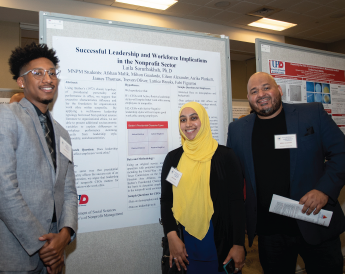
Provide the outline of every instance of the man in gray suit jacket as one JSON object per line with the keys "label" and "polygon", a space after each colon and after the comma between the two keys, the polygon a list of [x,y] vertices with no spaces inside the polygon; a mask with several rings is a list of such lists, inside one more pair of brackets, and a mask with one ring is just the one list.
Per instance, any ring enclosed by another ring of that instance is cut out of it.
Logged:
{"label": "man in gray suit jacket", "polygon": [[59,61],[54,52],[45,45],[37,45],[33,43],[23,48],[18,48],[13,51],[9,63],[13,77],[24,91],[25,97],[18,103],[0,106],[0,243],[0,273],[18,273],[22,274],[43,273],[60,273],[64,265],[64,250],[67,244],[75,238],[75,232],[77,228],[77,214],[78,204],[72,156],[71,142],[68,132],[54,120],[48,110],[48,104],[52,101],[57,90],[58,83],[56,66]]}

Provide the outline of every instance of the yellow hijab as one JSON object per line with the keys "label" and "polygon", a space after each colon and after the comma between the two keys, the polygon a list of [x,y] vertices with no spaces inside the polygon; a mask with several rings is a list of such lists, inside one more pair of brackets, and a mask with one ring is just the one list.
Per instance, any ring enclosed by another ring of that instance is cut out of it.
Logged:
{"label": "yellow hijab", "polygon": [[193,140],[189,140],[182,131],[179,122],[179,127],[183,149],[184,152],[181,157],[177,169],[183,174],[177,188],[173,185],[173,207],[172,209],[175,219],[184,226],[187,232],[201,241],[205,237],[209,229],[210,221],[214,211],[210,193],[210,177],[211,159],[218,146],[217,140],[213,139],[208,115],[204,107],[198,103],[194,102],[189,102],[180,108],[179,118],[183,109],[189,107],[195,110],[198,115],[201,122],[201,126],[199,131]]}

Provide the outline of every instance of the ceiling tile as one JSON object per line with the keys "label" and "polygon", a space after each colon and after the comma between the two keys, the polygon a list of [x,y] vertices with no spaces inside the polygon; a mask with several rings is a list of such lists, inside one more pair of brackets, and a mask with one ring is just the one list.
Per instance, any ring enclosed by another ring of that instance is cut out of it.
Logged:
{"label": "ceiling tile", "polygon": [[265,5],[269,5],[267,4],[273,1],[271,0],[243,0],[246,2],[254,4]]}
{"label": "ceiling tile", "polygon": [[327,32],[322,32],[324,33],[320,33],[313,36],[311,36],[311,38],[320,39],[327,39],[336,37],[337,35],[333,33]]}
{"label": "ceiling tile", "polygon": [[114,1],[112,0],[84,0],[84,2],[94,3],[99,4],[111,6],[112,5]]}
{"label": "ceiling tile", "polygon": [[327,16],[328,14],[333,13],[337,10],[336,9],[326,6],[321,6],[317,8],[310,11],[305,12],[304,14],[309,15],[316,18]]}
{"label": "ceiling tile", "polygon": [[174,13],[189,14],[194,11],[200,8],[200,6],[192,4],[185,3],[179,2],[178,2],[164,11],[167,11],[165,12]]}
{"label": "ceiling tile", "polygon": [[304,1],[292,6],[286,8],[287,10],[302,14],[306,12],[310,11],[321,6],[321,5],[314,3]]}
{"label": "ceiling tile", "polygon": [[225,10],[231,7],[232,6],[233,6],[241,1],[242,0],[235,0],[227,1],[231,4],[230,5],[223,7],[216,7],[215,4],[219,2],[223,2],[223,0],[213,0],[209,2],[210,3],[205,4],[205,6],[215,8],[221,10]]}
{"label": "ceiling tile", "polygon": [[330,28],[329,26],[329,28],[325,30],[328,31],[339,34],[340,35],[345,34],[344,32],[345,24],[343,21],[341,22],[334,22]]}
{"label": "ceiling tile", "polygon": [[313,28],[307,25],[303,26],[304,25],[297,25],[297,26],[290,28],[281,32],[279,32],[283,35],[287,35],[296,34],[312,29]]}
{"label": "ceiling tile", "polygon": [[204,21],[207,21],[209,23],[221,25],[226,25],[226,22],[211,18]]}
{"label": "ceiling tile", "polygon": [[[248,24],[258,20],[258,17],[252,16],[242,15],[244,16],[240,16],[240,17],[235,19],[231,21],[231,23],[243,25],[248,25]],[[256,29],[258,29],[257,27]]]}
{"label": "ceiling tile", "polygon": [[324,5],[326,5],[335,1],[336,0],[307,0],[310,2],[319,4]]}
{"label": "ceiling tile", "polygon": [[200,5],[202,6],[212,1],[210,0],[180,0],[177,2],[183,3],[187,3]]}
{"label": "ceiling tile", "polygon": [[202,7],[190,14],[191,15],[196,16],[204,18],[210,18],[221,12],[220,10],[216,9],[214,9],[206,7]]}
{"label": "ceiling tile", "polygon": [[163,10],[150,8],[144,7],[142,7],[138,6],[137,10],[142,11],[153,13],[157,13],[160,14],[164,12]]}
{"label": "ceiling tile", "polygon": [[335,1],[334,1],[326,5],[328,5],[338,9],[345,9],[345,1],[343,0],[337,0]]}
{"label": "ceiling tile", "polygon": [[245,14],[254,10],[261,7],[262,5],[255,4],[247,2],[240,2],[233,6],[230,6],[228,10],[234,12],[236,12],[241,14]]}
{"label": "ceiling tile", "polygon": [[304,37],[308,37],[313,36],[321,33],[320,32],[318,29],[311,29],[303,32],[298,33],[299,35],[303,35]]}
{"label": "ceiling tile", "polygon": [[289,11],[283,10],[281,11],[280,11],[276,13],[275,13],[268,17],[269,18],[277,20],[286,21],[288,21],[288,19],[296,16],[298,14]]}
{"label": "ceiling tile", "polygon": [[301,0],[277,0],[270,2],[269,5],[270,6],[282,9],[284,9],[293,5],[297,4],[301,2]]}
{"label": "ceiling tile", "polygon": [[207,18],[200,17],[187,14],[182,16],[184,17],[182,18],[185,18],[193,20],[200,21],[209,22],[209,19]]}
{"label": "ceiling tile", "polygon": [[140,6],[134,5],[133,5],[121,3],[114,2],[111,6],[123,8],[129,9],[133,9],[135,10]]}
{"label": "ceiling tile", "polygon": [[221,21],[225,22],[229,22],[233,20],[242,16],[242,15],[235,13],[227,11],[223,11],[225,12],[222,12],[218,14],[213,17],[212,18],[212,19]]}
{"label": "ceiling tile", "polygon": [[316,21],[315,18],[307,15],[298,15],[300,14],[297,15],[293,17],[289,18],[289,22],[299,24],[312,23]]}

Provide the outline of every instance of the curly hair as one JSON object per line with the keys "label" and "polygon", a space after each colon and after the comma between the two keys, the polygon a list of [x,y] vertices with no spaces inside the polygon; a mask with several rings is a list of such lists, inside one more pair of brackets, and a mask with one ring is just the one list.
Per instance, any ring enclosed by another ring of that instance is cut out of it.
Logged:
{"label": "curly hair", "polygon": [[11,55],[9,61],[10,70],[13,75],[13,79],[16,80],[20,77],[20,73],[21,69],[31,61],[43,57],[48,59],[56,66],[59,61],[58,56],[57,58],[56,53],[53,49],[49,49],[46,44],[37,44],[34,42],[24,47],[18,47],[13,50]]}

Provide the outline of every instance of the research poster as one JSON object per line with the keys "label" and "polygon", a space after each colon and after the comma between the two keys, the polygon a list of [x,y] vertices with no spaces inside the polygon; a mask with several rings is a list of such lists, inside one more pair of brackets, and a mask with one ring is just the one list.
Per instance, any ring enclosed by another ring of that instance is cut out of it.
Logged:
{"label": "research poster", "polygon": [[278,85],[280,85],[283,91],[283,102],[290,103],[302,103],[319,102],[323,104],[324,108],[345,135],[345,71],[339,69],[329,68],[297,63],[287,62],[276,60],[269,60],[269,67],[270,73],[275,79]]}
{"label": "research poster", "polygon": [[66,37],[53,37],[53,47],[59,55],[61,72],[58,95],[53,108],[54,118],[69,131],[72,141],[79,204],[78,233],[157,223],[160,216],[161,167],[167,153],[181,145],[178,129],[178,113],[181,106],[190,101],[196,101],[202,104],[208,112],[213,136],[220,144],[224,144],[224,133],[222,116],[220,53],[124,42]]}

